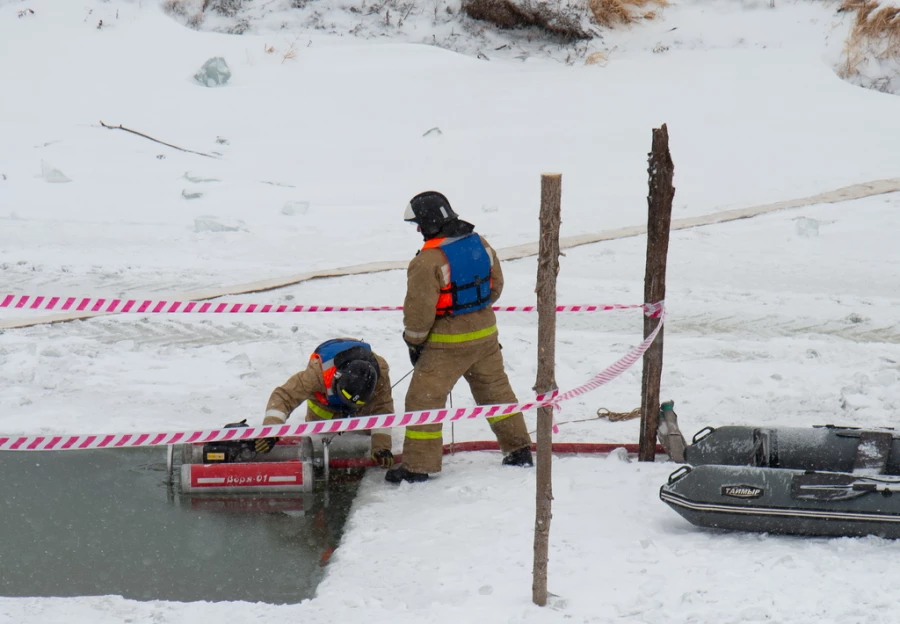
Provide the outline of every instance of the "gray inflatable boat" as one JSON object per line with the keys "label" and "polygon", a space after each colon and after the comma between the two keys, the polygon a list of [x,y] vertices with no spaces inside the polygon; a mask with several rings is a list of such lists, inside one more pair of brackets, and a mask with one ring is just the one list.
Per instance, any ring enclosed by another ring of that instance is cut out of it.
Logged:
{"label": "gray inflatable boat", "polygon": [[698,526],[732,530],[820,536],[853,536],[876,535],[888,538],[900,538],[900,433],[885,429],[867,430],[830,426],[809,428],[774,428],[739,426],[702,429],[685,449],[686,464],[674,472],[660,490],[660,498],[690,522]]}

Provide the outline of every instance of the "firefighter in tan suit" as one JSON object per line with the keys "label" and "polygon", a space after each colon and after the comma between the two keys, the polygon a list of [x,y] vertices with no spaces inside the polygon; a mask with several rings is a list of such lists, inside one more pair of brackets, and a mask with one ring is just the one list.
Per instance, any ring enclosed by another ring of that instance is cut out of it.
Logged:
{"label": "firefighter in tan suit", "polygon": [[[350,416],[363,416],[394,413],[388,364],[384,359],[373,352],[367,343],[352,338],[337,338],[320,344],[311,356],[306,369],[295,374],[285,384],[272,391],[262,425],[283,425],[291,413],[306,400],[307,404],[306,421],[325,420]],[[393,466],[392,443],[389,429],[377,429],[372,432],[371,453],[373,459],[385,469]]]}
{"label": "firefighter in tan suit", "polygon": [[[475,233],[473,225],[458,219],[445,196],[436,192],[425,192],[414,197],[407,208],[404,220],[416,223],[425,240],[425,246],[409,264],[407,292],[404,304],[404,339],[408,346],[414,371],[406,397],[406,411],[443,408],[449,393],[460,378],[465,378],[478,405],[516,403],[517,399],[505,373],[494,312],[491,306],[500,296],[503,286],[503,274],[495,252],[482,237]],[[403,481],[416,482],[428,480],[428,473],[440,472],[442,461],[442,424],[407,427],[403,450],[403,464],[388,470],[386,480],[396,483]],[[487,418],[504,454],[503,465],[532,466],[531,441],[521,412]]]}

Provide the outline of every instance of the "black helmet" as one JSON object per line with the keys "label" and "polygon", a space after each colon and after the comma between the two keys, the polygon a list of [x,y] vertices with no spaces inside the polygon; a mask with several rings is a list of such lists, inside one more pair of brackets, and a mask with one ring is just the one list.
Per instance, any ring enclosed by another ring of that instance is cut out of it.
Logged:
{"label": "black helmet", "polygon": [[418,223],[425,238],[432,237],[438,233],[444,225],[457,219],[458,215],[453,211],[447,199],[443,194],[433,191],[428,191],[419,194],[412,198],[406,209],[404,216],[404,221]]}
{"label": "black helmet", "polygon": [[334,393],[340,400],[345,405],[352,411],[358,410],[371,398],[374,393],[378,377],[378,369],[371,363],[364,360],[353,360],[342,366],[335,372],[332,384]]}

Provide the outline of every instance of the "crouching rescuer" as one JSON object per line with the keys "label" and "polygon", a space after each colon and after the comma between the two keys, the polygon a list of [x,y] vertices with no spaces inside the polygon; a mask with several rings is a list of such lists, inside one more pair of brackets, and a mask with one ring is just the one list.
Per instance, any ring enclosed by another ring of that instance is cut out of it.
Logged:
{"label": "crouching rescuer", "polygon": [[[407,292],[404,304],[404,337],[414,369],[406,397],[406,411],[443,408],[450,392],[460,378],[465,377],[477,405],[517,403],[505,372],[494,311],[491,306],[501,296],[503,275],[495,252],[470,223],[460,220],[443,194],[430,191],[415,196],[407,207],[404,220],[416,224],[425,241],[423,248],[409,264]],[[429,473],[440,472],[442,465],[442,424],[409,426],[405,433],[402,464],[387,471],[386,480],[393,483],[426,481]],[[530,438],[521,412],[487,418],[504,455],[503,465],[533,466]]]}
{"label": "crouching rescuer", "polygon": [[[306,369],[295,374],[284,384],[272,391],[262,425],[283,425],[292,412],[306,400],[307,404],[306,421],[325,420],[355,416],[389,414],[394,412],[388,364],[382,357],[374,353],[368,343],[351,338],[336,338],[320,344],[311,355]],[[389,468],[393,465],[392,442],[389,429],[377,429],[371,432],[371,457],[380,467]],[[272,450],[269,446],[258,451]],[[262,440],[276,440],[271,437]]]}

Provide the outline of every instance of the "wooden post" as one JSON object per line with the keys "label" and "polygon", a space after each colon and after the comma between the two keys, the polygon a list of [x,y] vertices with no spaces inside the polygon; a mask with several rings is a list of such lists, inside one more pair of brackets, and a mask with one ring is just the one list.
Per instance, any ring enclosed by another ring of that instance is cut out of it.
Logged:
{"label": "wooden post", "polygon": [[[541,174],[540,234],[536,292],[539,323],[538,328],[538,362],[536,383],[534,389],[539,394],[555,390],[556,281],[559,270],[559,241],[561,194],[561,174]],[[540,407],[538,411],[537,421],[536,468],[536,513],[534,537],[533,602],[541,607],[547,604],[547,574],[552,496],[551,463],[553,407]]]}
{"label": "wooden post", "polygon": [[[652,130],[652,150],[649,156],[649,177],[647,247],[645,278],[644,301],[648,303],[664,300],[667,254],[669,239],[672,205],[675,190],[673,186],[674,165],[669,151],[667,126],[663,124],[661,128]],[[654,461],[660,400],[660,383],[663,359],[663,328],[643,357],[641,404],[641,419],[639,449],[639,461]],[[645,316],[643,325],[645,339],[656,327],[660,320]]]}

